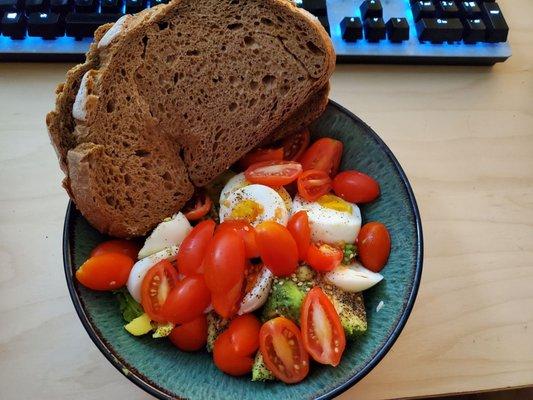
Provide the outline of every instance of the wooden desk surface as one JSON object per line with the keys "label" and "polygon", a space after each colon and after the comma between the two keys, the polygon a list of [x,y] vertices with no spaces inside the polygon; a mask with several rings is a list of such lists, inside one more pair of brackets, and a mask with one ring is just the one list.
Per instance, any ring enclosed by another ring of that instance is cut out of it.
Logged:
{"label": "wooden desk surface", "polygon": [[[359,115],[376,130],[395,153],[413,184],[423,219],[426,253],[422,285],[412,316],[394,348],[367,377],[339,398],[371,400],[497,389],[533,384],[533,24],[532,0],[500,0],[511,29],[513,58],[492,68],[339,65],[334,76],[331,97]],[[69,64],[0,64],[0,398],[5,399],[127,398],[140,399],[149,397],[115,370],[93,345],[74,312],[65,284],[61,255],[61,235],[67,197],[60,187],[61,175],[45,130],[44,115],[52,107],[55,85],[62,80]]]}

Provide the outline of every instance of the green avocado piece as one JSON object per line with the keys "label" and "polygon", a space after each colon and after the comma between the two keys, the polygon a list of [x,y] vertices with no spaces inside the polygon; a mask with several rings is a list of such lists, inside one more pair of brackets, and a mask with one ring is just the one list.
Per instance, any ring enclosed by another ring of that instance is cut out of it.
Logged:
{"label": "green avocado piece", "polygon": [[254,363],[252,370],[252,381],[267,381],[276,380],[276,377],[272,373],[267,367],[264,362],[263,356],[260,351],[258,351],[255,358]]}
{"label": "green avocado piece", "polygon": [[306,293],[309,289],[300,282],[295,282],[288,278],[281,278],[275,280],[272,286],[271,292],[263,309],[262,319],[265,321],[281,316],[288,318],[298,323],[300,318],[300,309],[305,297]]}
{"label": "green avocado piece", "polygon": [[216,312],[212,311],[207,314],[208,332],[207,343],[206,347],[208,352],[212,352],[214,345],[215,341],[219,334],[223,332],[227,328],[229,321],[220,317]]}

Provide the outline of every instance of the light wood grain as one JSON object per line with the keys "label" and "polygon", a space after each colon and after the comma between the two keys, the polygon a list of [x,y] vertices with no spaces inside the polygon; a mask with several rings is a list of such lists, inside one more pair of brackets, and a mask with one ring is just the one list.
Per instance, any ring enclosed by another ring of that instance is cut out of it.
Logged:
{"label": "light wood grain", "polygon": [[[510,24],[513,58],[492,68],[339,65],[332,81],[332,97],[369,123],[394,151],[411,180],[422,212],[426,252],[423,280],[416,306],[404,331],[390,353],[366,378],[339,398],[373,400],[484,390],[533,385],[533,22],[533,3],[529,0],[500,1]],[[117,398],[141,399],[149,397],[115,370],[98,351],[84,331],[72,307],[64,281],[61,256],[61,232],[67,197],[60,187],[61,175],[44,127],[44,115],[53,105],[55,85],[62,80],[69,64],[0,64],[0,331],[0,399]]]}

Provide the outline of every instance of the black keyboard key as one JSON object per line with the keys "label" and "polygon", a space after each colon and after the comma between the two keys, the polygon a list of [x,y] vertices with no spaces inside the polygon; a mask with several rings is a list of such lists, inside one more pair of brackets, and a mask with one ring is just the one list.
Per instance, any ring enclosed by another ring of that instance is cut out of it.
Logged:
{"label": "black keyboard key", "polygon": [[398,43],[409,39],[409,26],[408,22],[406,18],[391,18],[387,21],[386,25],[387,35],[390,42]]}
{"label": "black keyboard key", "polygon": [[412,11],[414,19],[417,22],[423,18],[434,18],[436,15],[436,9],[434,5],[431,1],[419,0],[412,4]]}
{"label": "black keyboard key", "polygon": [[7,11],[15,11],[19,9],[20,9],[23,4],[23,0],[0,0],[0,15],[2,15]]}
{"label": "black keyboard key", "polygon": [[[171,0],[151,0],[150,2],[150,6],[153,7],[162,4],[169,4],[167,3]],[[301,1],[300,2],[301,4]]]}
{"label": "black keyboard key", "polygon": [[77,38],[92,37],[96,29],[101,25],[112,22],[115,22],[123,15],[119,13],[115,14],[80,13],[68,13],[65,19],[66,29],[66,35]]}
{"label": "black keyboard key", "polygon": [[324,28],[328,34],[329,35],[331,35],[330,30],[330,26],[329,21],[327,16],[319,16],[318,19],[320,23]]}
{"label": "black keyboard key", "polygon": [[327,16],[327,11],[326,0],[302,0],[302,8],[303,8],[308,11],[312,14],[316,16]]}
{"label": "black keyboard key", "polygon": [[117,13],[121,12],[123,4],[122,0],[102,0],[101,3],[101,9],[103,13]]}
{"label": "black keyboard key", "polygon": [[463,39],[464,43],[469,44],[473,44],[479,42],[483,42],[485,38],[486,34],[486,27],[482,19],[466,19],[464,22],[464,28]]}
{"label": "black keyboard key", "polygon": [[64,25],[60,18],[59,14],[48,12],[38,12],[34,13],[31,13],[28,18],[28,35],[33,36],[42,37],[46,39],[52,39],[64,35],[65,29]]}
{"label": "black keyboard key", "polygon": [[383,8],[380,0],[365,0],[360,6],[360,10],[362,19],[365,20],[369,18],[379,18],[383,17]]}
{"label": "black keyboard key", "polygon": [[146,0],[126,0],[126,13],[136,13],[146,8]]}
{"label": "black keyboard key", "polygon": [[363,29],[361,21],[359,17],[345,17],[340,24],[341,31],[341,35],[344,41],[351,42],[355,42],[358,40],[363,38]]}
{"label": "black keyboard key", "polygon": [[421,42],[428,41],[432,43],[454,42],[462,40],[463,30],[463,26],[459,18],[446,19],[436,18],[425,18],[416,23],[416,28],[418,33],[418,37]]}
{"label": "black keyboard key", "polygon": [[27,14],[34,13],[34,12],[43,11],[47,10],[49,6],[48,1],[49,0],[25,0],[24,7],[25,10]]}
{"label": "black keyboard key", "polygon": [[61,14],[65,14],[71,11],[72,11],[72,9],[73,5],[71,0],[50,0],[50,7],[51,11],[57,13]]}
{"label": "black keyboard key", "polygon": [[365,39],[370,42],[377,42],[386,38],[386,27],[383,18],[377,17],[367,18],[364,22],[364,27]]}
{"label": "black keyboard key", "polygon": [[508,26],[498,5],[499,4],[494,3],[484,2],[481,8],[484,22],[486,26],[486,37],[485,41],[490,43],[505,42],[507,41],[508,32],[509,30]]}
{"label": "black keyboard key", "polygon": [[98,5],[97,0],[75,0],[75,11],[79,13],[93,13],[97,11]]}
{"label": "black keyboard key", "polygon": [[1,28],[3,36],[8,36],[14,39],[22,39],[25,37],[26,29],[26,19],[24,13],[19,11],[6,11],[3,16],[1,22]]}
{"label": "black keyboard key", "polygon": [[443,18],[455,18],[459,17],[459,9],[455,3],[454,1],[448,0],[441,0],[437,2],[437,15]]}
{"label": "black keyboard key", "polygon": [[478,4],[474,1],[462,1],[460,2],[459,3],[459,9],[462,17],[465,18],[472,18],[476,19],[481,17],[481,10]]}

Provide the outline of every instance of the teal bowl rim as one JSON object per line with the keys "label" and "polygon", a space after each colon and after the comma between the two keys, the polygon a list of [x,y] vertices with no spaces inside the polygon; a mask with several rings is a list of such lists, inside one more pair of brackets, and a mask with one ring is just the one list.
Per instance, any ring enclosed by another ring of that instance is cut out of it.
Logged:
{"label": "teal bowl rim", "polygon": [[[315,399],[322,400],[331,399],[347,390],[369,373],[383,358],[391,348],[401,333],[413,308],[420,284],[423,264],[423,237],[420,213],[417,204],[413,191],[406,175],[393,153],[373,129],[344,107],[329,99],[328,107],[333,107],[346,114],[364,127],[366,131],[370,136],[382,149],[394,165],[405,187],[415,219],[417,241],[415,245],[416,259],[415,273],[411,285],[410,292],[401,315],[395,327],[387,338],[365,366],[359,371],[348,379],[342,384]],[[70,296],[77,314],[89,336],[100,351],[117,370],[139,387],[156,398],[165,400],[176,399],[174,395],[140,373],[132,366],[125,362],[101,336],[96,326],[93,325],[87,313],[76,286],[74,277],[75,271],[75,264],[71,250],[71,239],[75,219],[79,216],[79,212],[75,207],[72,201],[69,201],[66,212],[63,233],[63,260],[66,280]],[[124,371],[128,371],[127,375]]]}

